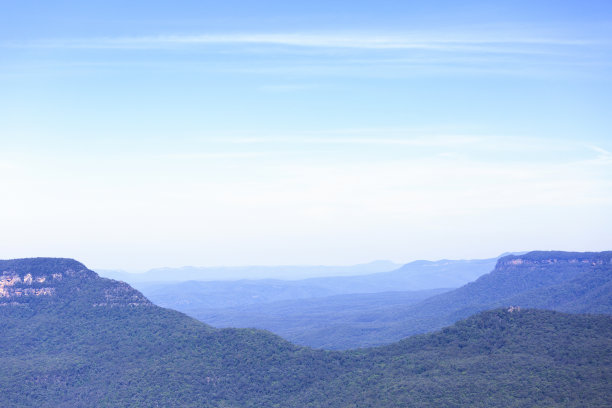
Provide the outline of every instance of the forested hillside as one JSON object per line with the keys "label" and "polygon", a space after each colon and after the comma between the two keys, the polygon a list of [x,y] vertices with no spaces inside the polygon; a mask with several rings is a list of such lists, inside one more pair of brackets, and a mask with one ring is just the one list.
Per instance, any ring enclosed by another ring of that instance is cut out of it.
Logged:
{"label": "forested hillside", "polygon": [[358,346],[378,345],[398,340],[413,334],[423,333],[441,328],[480,311],[508,305],[518,305],[525,308],[542,308],[574,313],[601,313],[612,314],[612,252],[586,253],[542,251],[535,251],[519,256],[511,255],[501,258],[493,271],[462,287],[427,299],[417,304],[397,307],[393,310],[376,316],[377,327],[368,331],[364,330],[364,326],[354,325],[349,322],[341,327],[332,327],[321,335],[333,335],[334,331],[343,329],[347,339],[359,339],[351,343],[340,344],[341,348],[350,348]]}
{"label": "forested hillside", "polygon": [[298,299],[289,301],[220,308],[207,308],[200,306],[182,305],[181,310],[216,327],[254,327],[269,330],[301,345],[332,349],[346,349],[387,344],[411,335],[439,329],[477,312],[507,305],[547,309],[576,313],[612,313],[612,252],[590,253],[536,252],[520,255],[510,255],[499,259],[493,271],[455,290],[426,291],[410,292],[393,292],[364,295],[333,296],[309,300]]}
{"label": "forested hillside", "polygon": [[0,261],[2,294],[0,298],[0,346],[3,351],[0,355],[0,405],[14,407],[132,407],[136,406],[183,407],[327,407],[469,406],[496,407],[521,406],[609,406],[612,402],[612,317],[571,315],[548,311],[503,309],[482,313],[436,333],[411,338],[386,347],[345,352],[323,351],[296,346],[268,332],[242,329],[214,329],[180,313],[154,306],[139,293],[123,283],[99,278],[78,262],[59,259]]}
{"label": "forested hillside", "polygon": [[362,327],[366,330],[376,329],[379,316],[394,312],[398,308],[416,304],[432,296],[449,291],[451,289],[433,289],[431,290],[340,295],[306,299],[289,300],[267,303],[260,303],[220,309],[216,308],[182,308],[187,314],[215,327],[254,327],[269,330],[294,343],[312,347],[333,349],[344,343],[357,341],[353,333],[344,333],[342,327]]}

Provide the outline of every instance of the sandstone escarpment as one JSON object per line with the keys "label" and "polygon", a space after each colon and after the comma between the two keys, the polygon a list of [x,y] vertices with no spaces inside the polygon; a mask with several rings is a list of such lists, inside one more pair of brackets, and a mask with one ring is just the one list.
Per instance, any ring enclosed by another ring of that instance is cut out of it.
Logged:
{"label": "sandstone escarpment", "polygon": [[77,302],[97,307],[110,307],[152,306],[151,302],[140,293],[125,283],[99,277],[96,273],[88,269],[82,264],[71,259],[57,258],[36,258],[28,259],[0,260],[0,306],[26,306],[32,303],[43,303],[50,304],[70,302]]}

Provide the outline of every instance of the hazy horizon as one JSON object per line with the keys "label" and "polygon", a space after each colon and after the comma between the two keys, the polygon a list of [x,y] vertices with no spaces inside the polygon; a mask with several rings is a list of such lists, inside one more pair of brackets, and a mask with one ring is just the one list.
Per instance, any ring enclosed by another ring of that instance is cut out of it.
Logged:
{"label": "hazy horizon", "polygon": [[354,265],[384,258],[400,264],[421,259],[484,259],[515,250],[608,251],[612,236],[612,11],[610,2],[518,1],[350,2],[204,2],[114,1],[68,2],[6,1],[0,14],[0,184],[4,195],[0,201],[1,259],[46,256],[74,258],[95,269],[147,270],[158,267],[235,265]]}

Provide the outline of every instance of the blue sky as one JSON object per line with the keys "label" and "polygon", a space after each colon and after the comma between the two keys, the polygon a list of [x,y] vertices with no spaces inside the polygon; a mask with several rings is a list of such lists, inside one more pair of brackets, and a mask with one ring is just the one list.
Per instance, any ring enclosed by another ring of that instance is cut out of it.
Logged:
{"label": "blue sky", "polygon": [[2,257],[66,256],[80,259],[92,267],[138,269],[160,266],[274,264],[349,264],[384,258],[399,262],[421,259],[490,257],[505,251],[538,249],[605,250],[612,241],[612,81],[612,6],[606,1],[572,2],[453,2],[228,2],[2,1],[0,17],[0,185],[4,194],[0,207]]}

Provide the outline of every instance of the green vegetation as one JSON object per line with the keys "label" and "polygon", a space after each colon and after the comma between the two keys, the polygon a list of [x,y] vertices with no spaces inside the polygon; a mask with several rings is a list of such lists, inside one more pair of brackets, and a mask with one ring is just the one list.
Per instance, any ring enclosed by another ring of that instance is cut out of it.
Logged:
{"label": "green vegetation", "polygon": [[364,363],[360,377],[350,373],[337,379],[320,391],[343,389],[338,398],[354,395],[353,402],[358,406],[457,406],[482,407],[585,406],[608,407],[612,399],[610,380],[612,369],[606,366],[612,358],[611,340],[604,334],[610,330],[610,317],[567,315],[555,312],[532,310],[509,312],[504,308],[479,314],[434,334],[415,336],[386,347],[348,352],[361,358]]}
{"label": "green vegetation", "polygon": [[[415,334],[430,332],[452,324],[475,313],[507,305],[554,310],[575,313],[599,313],[612,314],[612,252],[591,253],[547,252],[537,251],[522,255],[502,257],[493,271],[460,288],[434,296],[436,291],[396,292],[321,297],[314,299],[296,299],[289,301],[211,308],[216,296],[200,294],[202,301],[195,300],[203,287],[195,285],[192,293],[188,284],[158,288],[153,299],[216,327],[253,327],[269,330],[297,344],[326,349],[347,349],[389,344]],[[266,286],[264,281],[252,282],[199,283],[210,289],[223,286],[225,298],[232,299],[231,290],[245,290],[239,301],[244,303],[248,293],[259,293],[256,299],[269,299],[268,294],[280,290],[276,280]],[[471,265],[483,266],[485,261],[449,261],[449,265],[439,265],[441,261],[435,264],[418,262],[406,265],[414,268],[427,266],[441,274],[440,268],[448,273],[465,271]],[[395,282],[409,282],[415,271],[407,267],[394,272],[376,275],[383,281],[392,275]],[[179,288],[188,293],[182,301]],[[371,275],[355,279],[373,279]],[[407,274],[400,279],[401,272]]]}
{"label": "green vegetation", "polygon": [[397,309],[416,304],[423,300],[451,289],[433,289],[429,290],[398,292],[388,292],[363,294],[340,295],[308,299],[300,299],[258,304],[245,305],[240,307],[207,309],[183,305],[181,310],[187,314],[215,327],[253,327],[268,330],[294,343],[317,348],[333,349],[359,341],[359,337],[344,337],[344,327],[362,327],[366,329],[375,330],[381,326],[378,322],[379,318]]}
{"label": "green vegetation", "polygon": [[[389,346],[345,352],[315,350],[296,346],[268,332],[245,329],[215,329],[177,312],[153,306],[137,292],[121,283],[99,278],[74,261],[35,260],[35,266],[23,261],[0,262],[0,271],[24,275],[27,270],[35,276],[63,273],[63,279],[43,283],[56,290],[53,296],[6,296],[0,298],[0,390],[0,406],[13,407],[396,407],[408,406],[427,407],[452,406],[501,407],[559,406],[568,407],[600,407],[612,405],[612,316],[570,315],[551,311],[527,310],[509,312],[503,309],[481,313],[436,333],[413,337]],[[20,283],[11,287],[27,287],[32,284]]]}

